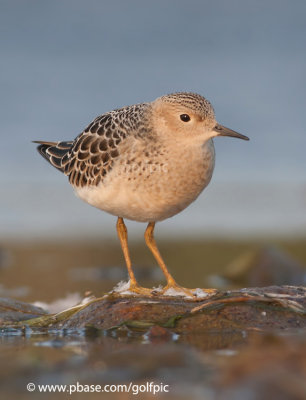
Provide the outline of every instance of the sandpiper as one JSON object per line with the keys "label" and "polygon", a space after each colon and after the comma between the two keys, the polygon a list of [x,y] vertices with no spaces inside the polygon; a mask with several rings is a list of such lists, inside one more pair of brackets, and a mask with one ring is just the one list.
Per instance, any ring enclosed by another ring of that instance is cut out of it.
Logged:
{"label": "sandpiper", "polygon": [[229,136],[247,140],[248,137],[222,126],[216,122],[214,110],[210,102],[199,94],[184,92],[180,92],[159,97],[155,101],[123,107],[99,116],[78,136],[72,141],[46,142],[37,140],[39,153],[56,168],[68,176],[70,183],[79,197],[86,202],[117,217],[117,231],[123,252],[129,276],[129,292],[151,296],[152,290],[139,286],[134,274],[129,253],[127,229],[123,218],[148,223],[144,236],[146,243],[166,277],[167,283],[160,293],[165,293],[171,288],[191,295],[192,291],[179,286],[169,272],[160,254],[154,239],[155,223],[173,216],[184,209],[195,200],[211,180],[215,159],[213,136]]}

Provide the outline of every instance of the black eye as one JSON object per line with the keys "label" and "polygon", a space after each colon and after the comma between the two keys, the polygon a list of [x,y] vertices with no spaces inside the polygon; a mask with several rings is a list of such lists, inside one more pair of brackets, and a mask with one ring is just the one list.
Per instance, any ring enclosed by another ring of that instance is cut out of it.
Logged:
{"label": "black eye", "polygon": [[181,113],[180,118],[183,122],[187,122],[190,121],[190,116],[187,114],[182,114]]}

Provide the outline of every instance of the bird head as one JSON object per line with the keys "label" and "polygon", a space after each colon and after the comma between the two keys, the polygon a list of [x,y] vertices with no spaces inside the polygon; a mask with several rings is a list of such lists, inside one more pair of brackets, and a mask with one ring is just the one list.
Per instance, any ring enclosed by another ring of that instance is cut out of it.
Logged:
{"label": "bird head", "polygon": [[183,92],[180,92],[163,96],[152,102],[153,118],[156,131],[172,138],[175,136],[177,140],[181,139],[194,140],[204,142],[216,136],[227,136],[239,138],[245,140],[249,140],[249,138],[216,122],[214,110],[209,101],[199,94]]}

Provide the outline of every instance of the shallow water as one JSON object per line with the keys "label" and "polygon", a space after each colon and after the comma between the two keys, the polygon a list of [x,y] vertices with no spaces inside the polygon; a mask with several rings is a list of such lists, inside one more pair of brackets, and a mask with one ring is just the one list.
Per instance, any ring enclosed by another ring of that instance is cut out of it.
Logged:
{"label": "shallow water", "polygon": [[[76,385],[100,385],[103,389],[110,385],[133,385],[129,393],[120,393],[121,388],[111,396],[119,399],[132,398],[141,386],[153,382],[159,389],[166,385],[170,393],[157,394],[156,398],[200,399],[235,398],[231,392],[238,393],[243,390],[251,396],[259,392],[262,399],[268,399],[270,395],[282,390],[282,385],[275,386],[275,382],[282,374],[295,375],[294,388],[290,379],[283,398],[288,400],[298,390],[303,390],[303,380],[305,376],[300,364],[305,366],[306,346],[304,332],[292,332],[287,334],[240,331],[224,332],[212,331],[205,334],[185,336],[154,333],[152,329],[146,332],[133,331],[127,328],[118,332],[106,332],[95,330],[34,330],[26,329],[13,332],[2,330],[0,334],[0,355],[1,365],[7,366],[0,371],[1,394],[22,398],[30,398],[34,395],[40,398],[39,385],[65,385],[65,392],[73,391],[76,396]],[[264,350],[272,351],[268,364],[276,369],[270,384],[262,380],[262,370],[267,370],[265,355],[258,357]],[[35,392],[29,392],[26,388],[29,383],[35,384]],[[249,370],[251,362],[253,370],[245,377],[241,369]],[[154,398],[153,393],[144,393],[142,398]],[[56,394],[48,394],[54,398],[62,398],[58,389]],[[290,360],[290,363],[283,363],[279,369],[279,353],[282,361]],[[262,383],[267,386],[268,392],[263,392]],[[94,399],[102,393],[90,393]]]}
{"label": "shallow water", "polygon": [[[26,332],[22,335],[7,336],[2,331],[1,342],[1,364],[8,367],[1,372],[1,393],[13,393],[19,396],[26,395],[26,385],[31,381],[37,386],[43,384],[75,385],[77,381],[83,384],[98,384],[102,385],[133,382],[140,384],[144,382],[151,382],[169,384],[171,396],[185,398],[189,395],[197,399],[197,393],[203,393],[212,391],[210,382],[213,372],[216,368],[218,359],[230,357],[235,353],[234,346],[230,346],[230,341],[222,346],[213,346],[212,333],[207,341],[205,337],[198,338],[200,346],[190,345],[185,338],[175,337],[148,339],[147,335],[142,333],[127,331],[118,336],[104,334],[91,336],[82,331],[74,332]],[[229,349],[221,354],[220,349]],[[240,341],[245,341],[241,334]]]}

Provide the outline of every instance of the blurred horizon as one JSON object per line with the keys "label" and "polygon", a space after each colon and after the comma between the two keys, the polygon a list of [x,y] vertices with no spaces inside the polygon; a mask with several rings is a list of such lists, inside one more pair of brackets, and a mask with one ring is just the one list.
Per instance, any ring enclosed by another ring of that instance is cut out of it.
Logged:
{"label": "blurred horizon", "polygon": [[[250,143],[228,138],[216,138],[216,166],[212,182],[196,202],[182,213],[160,224],[159,235],[170,238],[182,234],[192,237],[222,237],[269,236],[306,237],[306,231],[306,115],[305,111],[306,63],[306,3],[271,0],[263,2],[218,0],[214,2],[196,0],[169,2],[159,0],[144,3],[139,0],[106,2],[73,0],[46,2],[1,0],[0,27],[3,39],[1,46],[1,84],[0,109],[2,133],[0,180],[1,184],[0,213],[0,239],[78,236],[78,232],[89,237],[96,235],[115,237],[115,218],[92,208],[75,198],[66,178],[49,165],[38,155],[32,140],[72,140],[96,116],[115,108],[152,100],[164,94],[179,91],[193,91],[204,95],[214,106],[218,122],[250,137]],[[144,224],[129,223],[132,239],[144,231]]]}

